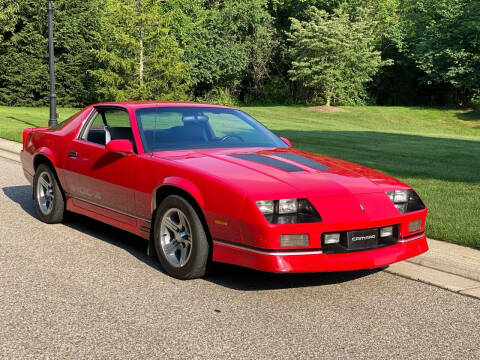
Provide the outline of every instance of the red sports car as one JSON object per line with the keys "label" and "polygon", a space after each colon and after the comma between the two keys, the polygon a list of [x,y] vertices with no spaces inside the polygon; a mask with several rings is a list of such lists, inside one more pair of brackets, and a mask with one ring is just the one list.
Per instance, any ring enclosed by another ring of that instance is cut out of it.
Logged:
{"label": "red sports car", "polygon": [[427,210],[417,193],[402,182],[374,170],[338,159],[294,149],[287,139],[278,137],[246,113],[230,107],[190,103],[108,103],[89,106],[54,128],[26,129],[23,134],[23,149],[21,156],[25,176],[33,185],[35,207],[41,220],[48,223],[60,223],[66,211],[83,214],[148,239],[151,253],[155,253],[165,271],[176,278],[189,279],[203,276],[210,261],[234,264],[269,272],[319,272],[377,268],[421,254],[428,249],[424,229]]}

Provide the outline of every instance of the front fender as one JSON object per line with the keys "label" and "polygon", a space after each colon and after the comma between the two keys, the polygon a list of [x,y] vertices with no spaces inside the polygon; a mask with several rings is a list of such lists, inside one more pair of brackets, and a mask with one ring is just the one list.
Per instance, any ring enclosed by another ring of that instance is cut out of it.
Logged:
{"label": "front fender", "polygon": [[153,194],[153,200],[152,209],[155,209],[158,204],[155,204],[156,199],[155,195],[159,189],[165,186],[173,186],[178,188],[186,192],[192,196],[201,208],[205,207],[204,206],[204,200],[202,194],[197,186],[191,181],[184,178],[174,176],[172,177],[168,177],[163,180],[161,184],[156,187]]}

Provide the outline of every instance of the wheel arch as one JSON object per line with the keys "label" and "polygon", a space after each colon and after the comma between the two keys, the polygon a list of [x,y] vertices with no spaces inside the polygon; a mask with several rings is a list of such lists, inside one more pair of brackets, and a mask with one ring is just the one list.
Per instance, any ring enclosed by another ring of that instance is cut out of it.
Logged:
{"label": "wheel arch", "polygon": [[[185,178],[179,177],[173,176],[175,177],[168,177],[163,180],[162,183],[157,186],[154,192],[152,199],[152,211],[156,210],[161,201],[166,197],[161,198],[161,194],[162,195],[170,190],[183,192],[183,193],[191,198],[201,210],[204,206],[204,202],[203,197],[201,192],[195,184]],[[160,198],[158,197],[160,194]]]}
{"label": "wheel arch", "polygon": [[38,152],[34,157],[33,162],[34,172],[36,172],[37,168],[42,164],[47,164],[45,165],[49,166],[53,173],[60,188],[64,201],[66,200],[66,196],[64,190],[57,173],[54,160],[52,160],[53,156],[52,155],[48,156],[47,154],[43,152]]}
{"label": "wheel arch", "polygon": [[[161,202],[166,198],[171,195],[175,195],[179,196],[183,198],[195,209],[206,232],[207,238],[212,248],[212,239],[208,225],[207,221],[202,208],[204,203],[202,197],[198,197],[199,192],[198,188],[194,187],[197,191],[197,197],[193,195],[190,191],[182,187],[181,185],[169,182],[166,182],[157,188],[154,194],[152,202],[152,224],[154,223],[157,209]],[[152,227],[152,237],[153,235],[153,225]]]}
{"label": "wheel arch", "polygon": [[53,155],[50,151],[43,149],[42,150],[44,151],[41,151],[34,155],[33,162],[34,171],[37,171],[36,170],[41,163],[45,163],[50,166],[55,173],[56,173],[55,166],[56,164],[55,159]]}

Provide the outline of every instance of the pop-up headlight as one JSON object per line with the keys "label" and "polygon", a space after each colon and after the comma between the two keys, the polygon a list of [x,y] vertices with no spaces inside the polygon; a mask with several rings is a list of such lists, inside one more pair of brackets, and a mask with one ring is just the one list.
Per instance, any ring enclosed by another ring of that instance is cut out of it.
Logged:
{"label": "pop-up headlight", "polygon": [[279,214],[289,214],[296,213],[298,208],[298,200],[296,199],[283,199],[278,201],[278,210]]}
{"label": "pop-up headlight", "polygon": [[265,215],[270,215],[274,213],[274,201],[257,201],[256,203],[260,211]]}
{"label": "pop-up headlight", "polygon": [[270,223],[277,224],[308,223],[317,222],[322,222],[321,217],[311,203],[306,199],[282,199],[278,200],[256,201],[256,205]]}
{"label": "pop-up headlight", "polygon": [[410,190],[398,190],[387,192],[387,194],[392,202],[399,212],[403,213],[407,213],[420,210],[425,209],[425,206],[419,196],[413,190],[409,189]]}

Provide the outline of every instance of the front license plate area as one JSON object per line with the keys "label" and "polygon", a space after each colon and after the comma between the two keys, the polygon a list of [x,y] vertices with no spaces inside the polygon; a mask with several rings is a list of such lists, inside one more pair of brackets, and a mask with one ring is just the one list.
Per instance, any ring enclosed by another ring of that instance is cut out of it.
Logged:
{"label": "front license plate area", "polygon": [[379,234],[378,229],[369,229],[363,230],[351,231],[347,232],[347,246],[348,250],[356,250],[374,248],[378,246],[378,242]]}

